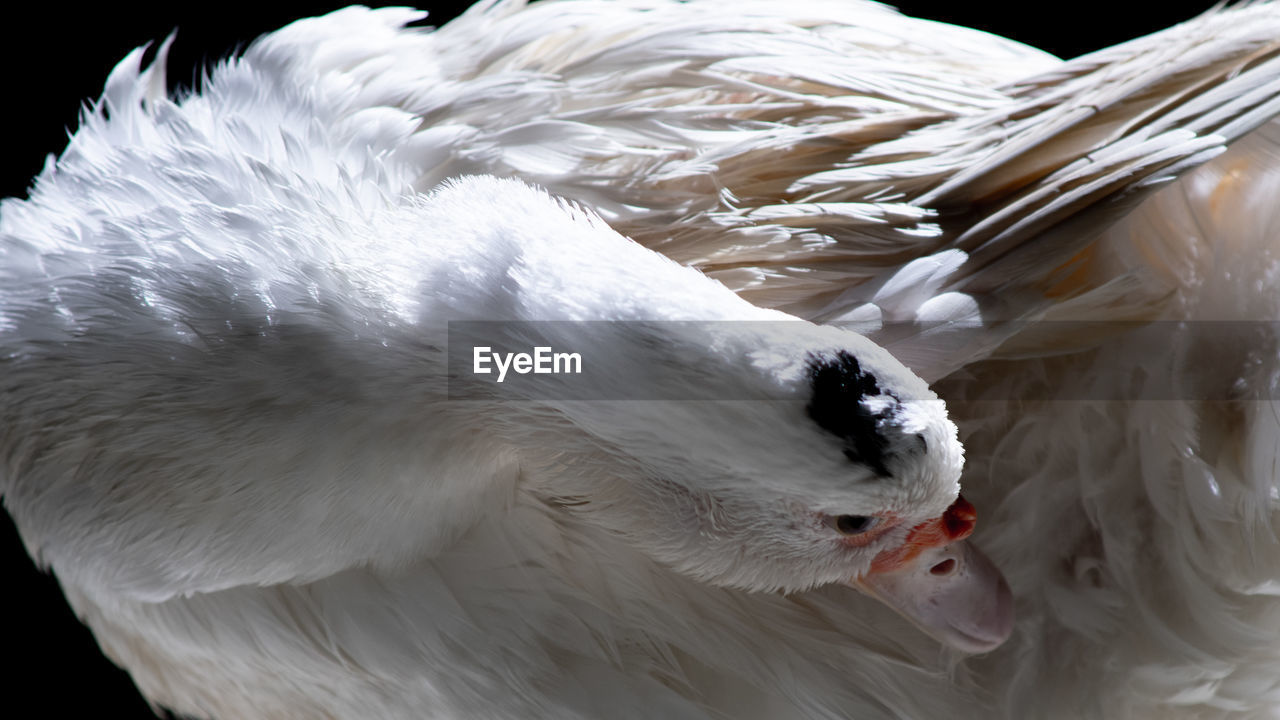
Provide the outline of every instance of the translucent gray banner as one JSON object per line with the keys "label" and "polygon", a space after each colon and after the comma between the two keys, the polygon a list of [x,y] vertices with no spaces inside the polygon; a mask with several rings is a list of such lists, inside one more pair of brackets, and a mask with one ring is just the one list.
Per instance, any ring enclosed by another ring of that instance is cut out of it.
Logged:
{"label": "translucent gray banner", "polygon": [[[1133,400],[1264,401],[1276,399],[1280,383],[1277,344],[1280,322],[1039,322],[972,324],[879,323],[860,328],[866,336],[911,364],[910,354],[941,354],[939,365],[995,352],[995,359],[961,370],[938,384],[940,391],[962,390],[965,399],[1051,401],[1129,401]],[[450,400],[529,401],[550,400],[715,401],[794,400],[798,398],[751,382],[734,366],[752,352],[794,352],[813,326],[796,322],[569,322],[454,321],[448,324],[448,391]],[[1047,358],[1042,378],[1019,361],[1034,357]],[[1025,381],[1015,373],[1029,373]]]}

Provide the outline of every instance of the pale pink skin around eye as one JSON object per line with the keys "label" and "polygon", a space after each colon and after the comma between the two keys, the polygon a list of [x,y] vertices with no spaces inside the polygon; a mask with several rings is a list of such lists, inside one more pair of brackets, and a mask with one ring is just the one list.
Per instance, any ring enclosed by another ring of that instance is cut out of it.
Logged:
{"label": "pale pink skin around eye", "polygon": [[[889,513],[868,516],[878,520],[874,526],[864,532],[841,536],[840,543],[852,548],[859,548],[867,546],[877,541],[902,524],[901,518]],[[834,517],[825,524],[834,526]]]}

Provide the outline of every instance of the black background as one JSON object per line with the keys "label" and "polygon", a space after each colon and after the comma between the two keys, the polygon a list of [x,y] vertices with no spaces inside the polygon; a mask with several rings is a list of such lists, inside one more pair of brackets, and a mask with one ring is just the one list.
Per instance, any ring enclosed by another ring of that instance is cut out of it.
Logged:
{"label": "black background", "polygon": [[[172,4],[166,10],[131,9],[124,3],[105,3],[82,9],[51,2],[26,9],[21,17],[11,8],[0,36],[0,197],[25,195],[30,180],[42,168],[47,154],[61,152],[83,100],[97,96],[110,69],[132,48],[162,39],[175,28],[179,29],[169,64],[170,83],[190,87],[202,68],[242,47],[255,37],[297,18],[324,13],[346,3]],[[36,570],[26,554],[7,515],[0,512],[0,569],[5,625],[0,643],[4,657],[2,716],[54,718],[153,718],[125,673],[103,658],[89,632],[74,619],[53,578]],[[904,13],[988,30],[1069,58],[1171,25],[1208,9],[1213,0],[1156,4],[1069,0],[1057,3],[1025,3],[1015,10],[1010,4],[929,0],[904,1],[895,3]],[[456,15],[465,4],[423,1],[419,5],[431,11],[430,23],[439,24]],[[1134,14],[1117,17],[1125,9]]]}

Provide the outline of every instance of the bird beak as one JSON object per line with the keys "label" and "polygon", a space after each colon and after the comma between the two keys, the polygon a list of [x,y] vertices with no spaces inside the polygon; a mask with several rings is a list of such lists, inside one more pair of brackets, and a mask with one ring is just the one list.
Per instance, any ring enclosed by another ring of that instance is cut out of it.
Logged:
{"label": "bird beak", "polygon": [[972,532],[976,519],[976,510],[961,496],[942,516],[914,527],[902,546],[882,552],[874,561],[868,573],[850,582],[853,587],[887,604],[926,633],[948,646],[967,653],[982,653],[995,649],[1007,639],[1012,630],[1013,616],[1011,592],[1001,573],[989,559],[965,540]]}

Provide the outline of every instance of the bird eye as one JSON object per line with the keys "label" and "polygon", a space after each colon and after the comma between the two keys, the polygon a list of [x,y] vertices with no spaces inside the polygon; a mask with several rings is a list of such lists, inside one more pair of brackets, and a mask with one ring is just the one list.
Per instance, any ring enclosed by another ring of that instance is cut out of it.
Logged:
{"label": "bird eye", "polygon": [[842,515],[834,517],[831,521],[831,525],[839,532],[844,535],[857,535],[865,532],[876,526],[879,522],[879,518],[866,516],[850,515]]}

